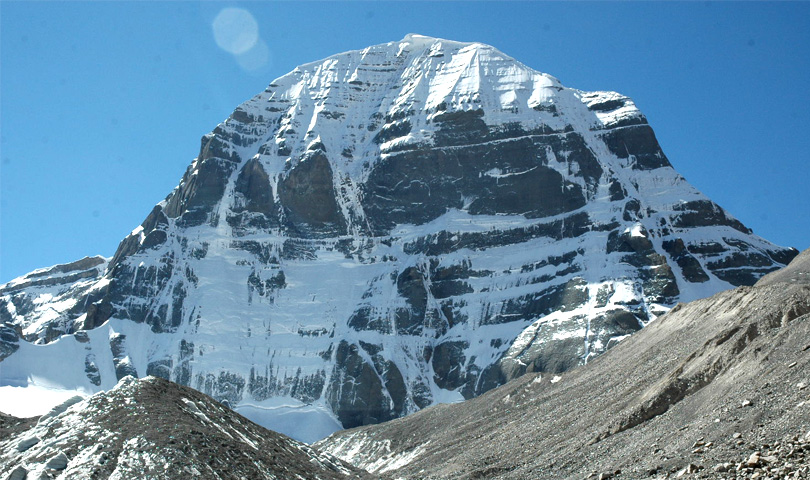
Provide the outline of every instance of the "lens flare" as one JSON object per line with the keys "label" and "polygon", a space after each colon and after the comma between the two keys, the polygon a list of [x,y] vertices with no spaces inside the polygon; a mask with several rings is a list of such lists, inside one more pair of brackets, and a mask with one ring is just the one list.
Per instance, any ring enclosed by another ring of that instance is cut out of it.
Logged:
{"label": "lens flare", "polygon": [[271,64],[272,62],[272,56],[268,45],[260,38],[253,48],[242,54],[235,56],[236,61],[243,70],[250,72],[255,72]]}
{"label": "lens flare", "polygon": [[246,10],[239,8],[232,8],[228,7],[221,10],[214,20],[212,25],[214,38],[218,46],[224,50],[234,55],[239,55],[247,52],[256,45],[259,39],[258,25],[251,13]]}

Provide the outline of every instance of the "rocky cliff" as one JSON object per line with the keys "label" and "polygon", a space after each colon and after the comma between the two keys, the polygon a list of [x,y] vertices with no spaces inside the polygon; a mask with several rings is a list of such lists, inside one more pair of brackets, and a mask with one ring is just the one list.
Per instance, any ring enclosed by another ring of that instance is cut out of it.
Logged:
{"label": "rocky cliff", "polygon": [[555,77],[530,69],[490,46],[410,35],[401,40],[345,53],[298,67],[237,108],[230,117],[202,138],[200,150],[178,185],[121,244],[111,259],[93,258],[34,272],[0,287],[0,384],[17,385],[42,382],[68,389],[107,390],[125,375],[165,377],[203,391],[259,423],[311,441],[335,430],[397,418],[436,403],[474,397],[529,371],[558,373],[587,362],[680,302],[704,297],[738,285],[750,285],[797,254],[763,240],[685,181],[671,166],[646,119],[629,98],[613,92],[584,92],[563,86]]}

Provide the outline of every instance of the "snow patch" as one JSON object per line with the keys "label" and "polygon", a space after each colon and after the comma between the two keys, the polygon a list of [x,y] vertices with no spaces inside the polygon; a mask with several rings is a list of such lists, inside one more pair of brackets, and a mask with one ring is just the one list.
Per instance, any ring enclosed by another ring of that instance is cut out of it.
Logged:
{"label": "snow patch", "polygon": [[51,388],[30,383],[27,387],[13,386],[0,386],[0,411],[9,415],[21,418],[25,418],[43,415],[67,400],[77,396],[84,398],[90,395],[86,391]]}

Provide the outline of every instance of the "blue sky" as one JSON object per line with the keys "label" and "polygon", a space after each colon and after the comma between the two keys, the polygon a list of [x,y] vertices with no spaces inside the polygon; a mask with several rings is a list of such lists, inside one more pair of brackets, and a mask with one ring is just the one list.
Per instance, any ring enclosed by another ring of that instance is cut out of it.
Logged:
{"label": "blue sky", "polygon": [[[38,268],[93,255],[112,256],[118,244],[176,184],[198,151],[200,137],[226,118],[235,107],[296,66],[347,50],[399,39],[410,33],[491,44],[531,67],[552,74],[568,86],[585,90],[615,90],[632,97],[648,118],[673,166],[690,182],[762,236],[778,244],[804,249],[810,246],[810,195],[808,191],[810,149],[808,93],[810,78],[810,3],[512,2],[202,2],[18,2],[2,0],[0,12],[0,283]],[[211,25],[224,7],[244,8],[254,16],[265,50],[245,60],[217,47]]]}

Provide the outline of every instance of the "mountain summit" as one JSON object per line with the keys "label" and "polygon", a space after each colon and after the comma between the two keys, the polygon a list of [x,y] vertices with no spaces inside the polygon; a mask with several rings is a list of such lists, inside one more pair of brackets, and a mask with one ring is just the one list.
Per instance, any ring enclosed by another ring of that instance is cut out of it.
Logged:
{"label": "mountain summit", "polygon": [[203,391],[263,425],[310,442],[335,430],[400,417],[432,404],[474,397],[528,371],[560,372],[586,362],[680,302],[704,297],[737,285],[750,285],[797,254],[761,239],[685,181],[670,165],[645,117],[629,98],[614,92],[585,92],[565,87],[554,77],[531,69],[490,46],[409,35],[401,40],[344,53],[298,67],[275,81],[202,138],[200,151],[177,186],[120,245],[112,259],[96,257],[36,271],[0,287],[0,384],[17,386],[35,383],[87,391],[110,389],[125,375],[163,377]]}

